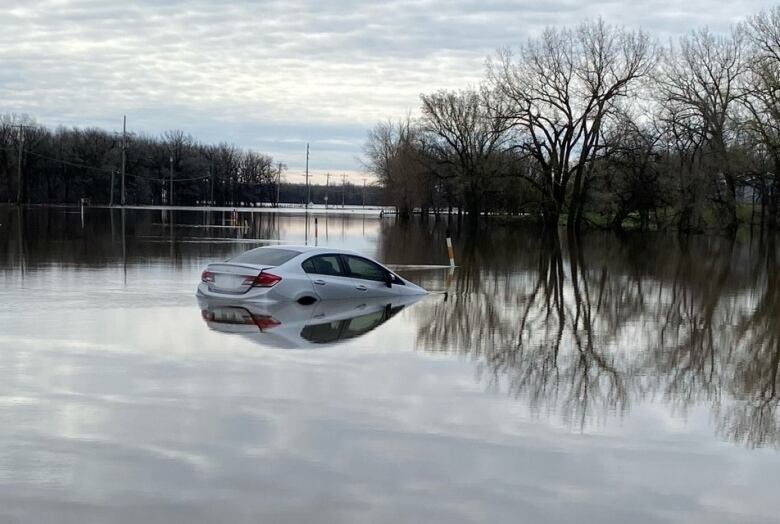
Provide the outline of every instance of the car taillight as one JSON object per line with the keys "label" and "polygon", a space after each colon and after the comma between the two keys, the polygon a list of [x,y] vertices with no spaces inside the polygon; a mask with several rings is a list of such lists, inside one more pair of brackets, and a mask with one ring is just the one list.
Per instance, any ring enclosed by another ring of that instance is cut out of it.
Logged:
{"label": "car taillight", "polygon": [[282,280],[282,278],[271,273],[261,272],[258,276],[253,279],[252,284],[255,287],[272,287]]}
{"label": "car taillight", "polygon": [[262,331],[278,326],[282,323],[268,315],[260,315],[252,314],[252,319],[257,327]]}
{"label": "car taillight", "polygon": [[206,270],[202,272],[201,278],[202,282],[207,283],[214,283],[214,273],[211,272],[207,270]]}

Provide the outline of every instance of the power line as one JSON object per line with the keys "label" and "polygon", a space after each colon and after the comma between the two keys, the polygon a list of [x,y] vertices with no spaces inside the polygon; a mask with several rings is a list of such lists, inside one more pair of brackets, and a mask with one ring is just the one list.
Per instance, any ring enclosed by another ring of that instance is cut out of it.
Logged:
{"label": "power line", "polygon": [[[42,154],[28,151],[27,154],[73,167],[110,174],[115,174],[117,171],[113,169],[102,168],[74,162],[63,159],[59,159]],[[151,177],[129,173],[125,173],[127,177],[137,178],[159,182],[164,179],[161,177]],[[208,179],[208,175],[203,176],[177,179],[173,182],[179,182],[203,180]],[[12,148],[0,148],[6,150],[12,150]]]}
{"label": "power line", "polygon": [[27,155],[31,155],[48,160],[61,163],[73,167],[90,170],[99,171],[111,174],[116,172],[116,170],[109,169],[96,167],[85,164],[81,164],[63,159],[59,159],[38,153],[28,151]]}
{"label": "power line", "polygon": [[[117,174],[117,170],[113,169],[92,166],[87,164],[81,163],[59,158],[52,157],[47,155],[27,150],[26,154],[79,169],[92,171],[98,174],[104,174],[112,177]],[[153,177],[129,173],[124,172],[123,176],[138,179],[145,180],[156,183],[164,183],[164,177]],[[190,177],[186,178],[170,179],[170,183],[175,183],[199,181],[207,180],[211,179],[211,175],[203,175],[205,176]],[[1,150],[12,151],[18,148],[6,147],[0,147]],[[17,201],[20,197],[19,192],[17,194]],[[124,183],[122,189],[124,195]]]}

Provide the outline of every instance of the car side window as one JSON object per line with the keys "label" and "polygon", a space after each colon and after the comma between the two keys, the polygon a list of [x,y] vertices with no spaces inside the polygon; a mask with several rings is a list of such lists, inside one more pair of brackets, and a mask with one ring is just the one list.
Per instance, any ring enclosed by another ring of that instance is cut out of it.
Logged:
{"label": "car side window", "polygon": [[302,263],[302,267],[306,273],[315,274],[337,276],[345,276],[339,263],[338,255],[316,255],[306,260]]}
{"label": "car side window", "polygon": [[350,277],[375,281],[384,282],[387,274],[386,270],[380,266],[364,258],[347,255],[344,256]]}

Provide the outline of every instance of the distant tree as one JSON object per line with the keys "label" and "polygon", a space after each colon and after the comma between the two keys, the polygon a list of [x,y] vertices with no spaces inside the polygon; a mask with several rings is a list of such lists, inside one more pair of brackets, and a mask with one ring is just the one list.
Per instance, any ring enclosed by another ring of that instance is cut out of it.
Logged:
{"label": "distant tree", "polygon": [[387,200],[398,208],[399,215],[406,218],[418,207],[423,207],[430,198],[433,183],[430,177],[430,171],[425,165],[421,130],[415,124],[409,116],[397,122],[388,121],[380,123],[370,130],[364,149],[364,164],[367,170],[375,176],[380,184],[385,188]]}
{"label": "distant tree", "polygon": [[[13,201],[21,194],[22,201],[33,203],[73,203],[86,196],[96,203],[110,203],[112,191],[117,203],[120,189],[121,143],[118,134],[95,128],[59,128],[53,131],[37,124],[28,116],[0,115],[0,200]],[[170,130],[157,137],[141,134],[131,135],[126,152],[126,175],[125,186],[127,202],[137,204],[158,204],[163,202],[163,194],[169,191],[171,159],[173,165],[175,204],[190,205],[210,201],[219,204],[239,202],[251,204],[274,198],[268,185],[277,178],[272,157],[257,152],[241,150],[229,144],[209,145],[198,144],[192,136],[180,130]],[[20,123],[23,127],[22,186],[18,182]]]}

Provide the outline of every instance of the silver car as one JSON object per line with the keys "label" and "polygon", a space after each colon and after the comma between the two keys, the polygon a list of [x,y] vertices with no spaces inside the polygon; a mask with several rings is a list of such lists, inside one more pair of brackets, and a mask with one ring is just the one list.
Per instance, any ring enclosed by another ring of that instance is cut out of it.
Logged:
{"label": "silver car", "polygon": [[374,260],[352,251],[322,247],[300,246],[284,246],[280,247],[260,247],[243,253],[222,263],[209,264],[202,274],[197,293],[200,297],[259,302],[292,301],[307,304],[322,300],[356,298],[378,298],[427,294],[426,290],[404,279]]}

